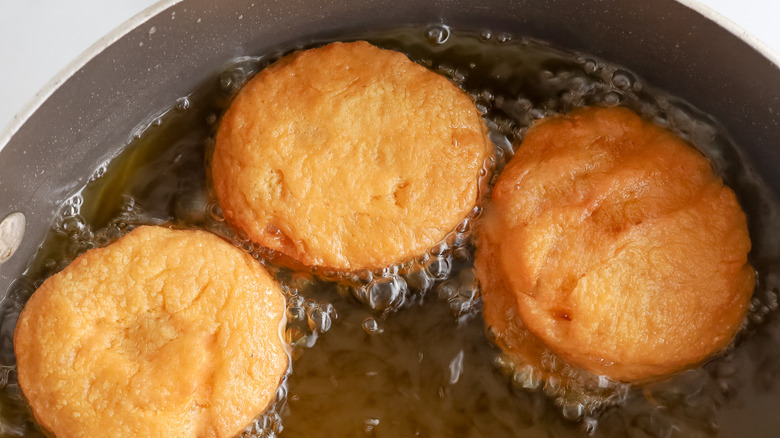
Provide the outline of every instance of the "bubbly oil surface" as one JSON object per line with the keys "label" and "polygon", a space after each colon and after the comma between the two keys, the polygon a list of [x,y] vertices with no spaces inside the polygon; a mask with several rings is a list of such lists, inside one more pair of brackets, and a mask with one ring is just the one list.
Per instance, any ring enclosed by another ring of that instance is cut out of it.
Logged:
{"label": "bubbly oil surface", "polygon": [[747,321],[733,348],[708,363],[663,382],[636,388],[600,379],[595,384],[612,392],[599,403],[585,403],[582,397],[568,397],[551,382],[541,382],[517,364],[511,364],[489,343],[482,323],[478,287],[473,270],[472,220],[478,220],[479,208],[449,238],[415,261],[383,270],[342,275],[276,266],[276,256],[233,234],[222,218],[209,186],[208,164],[219,117],[247,78],[291,50],[302,48],[294,42],[271,53],[234,60],[200,88],[175,102],[114,159],[95,171],[89,183],[62,206],[42,247],[26,274],[12,285],[2,304],[0,328],[0,436],[41,436],[47,434],[36,425],[16,381],[12,336],[18,313],[37,286],[89,248],[105,246],[139,224],[166,224],[178,227],[207,229],[227,238],[262,261],[278,277],[287,295],[287,339],[292,345],[292,371],[278,392],[277,401],[244,432],[242,436],[435,437],[513,437],[623,436],[640,437],[705,436],[773,436],[780,427],[780,417],[774,411],[780,403],[780,323],[776,314],[780,266],[780,223],[773,198],[717,123],[686,103],[653,88],[630,71],[586,55],[564,51],[514,35],[456,31],[440,25],[344,36],[343,40],[364,39],[385,48],[402,51],[412,59],[451,79],[471,95],[487,120],[496,149],[495,170],[486,176],[494,181],[534,120],[586,105],[623,105],[681,135],[702,151],[737,194],[747,215],[753,246],[751,261],[758,271],[758,283]]}

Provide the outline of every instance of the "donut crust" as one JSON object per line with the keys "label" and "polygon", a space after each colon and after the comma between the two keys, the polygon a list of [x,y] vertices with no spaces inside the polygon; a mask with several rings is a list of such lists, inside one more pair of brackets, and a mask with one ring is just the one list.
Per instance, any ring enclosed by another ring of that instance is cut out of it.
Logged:
{"label": "donut crust", "polygon": [[87,251],[62,271],[47,279],[29,300],[18,319],[14,339],[19,382],[38,422],[58,437],[102,436],[123,437],[149,436],[166,437],[234,437],[270,404],[288,367],[288,353],[281,337],[285,316],[285,300],[279,287],[256,259],[209,232],[146,226],[137,228],[108,247]]}
{"label": "donut crust", "polygon": [[592,107],[538,122],[531,128],[515,156],[499,178],[479,231],[476,261],[483,292],[485,324],[496,334],[497,342],[511,356],[538,366],[542,352],[547,348],[571,364],[619,381],[638,382],[650,380],[698,365],[727,346],[742,325],[754,287],[754,271],[747,259],[751,246],[744,214],[733,192],[715,175],[705,157],[677,136],[644,120],[628,109]]}
{"label": "donut crust", "polygon": [[467,216],[478,202],[480,174],[493,149],[481,116],[470,97],[445,78],[413,62],[399,52],[380,49],[365,42],[333,44],[288,55],[259,73],[243,88],[221,121],[212,162],[212,176],[216,193],[227,220],[257,243],[287,255],[303,264],[345,271],[380,268],[407,261],[437,244]]}

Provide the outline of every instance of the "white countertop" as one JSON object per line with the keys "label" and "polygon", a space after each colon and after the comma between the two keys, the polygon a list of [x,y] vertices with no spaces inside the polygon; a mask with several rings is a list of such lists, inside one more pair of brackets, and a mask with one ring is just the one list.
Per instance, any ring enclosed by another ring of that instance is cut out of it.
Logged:
{"label": "white countertop", "polygon": [[[154,4],[157,0],[23,0],[0,0],[0,132],[34,95],[41,88],[73,59],[106,34],[134,15]],[[780,0],[699,0],[754,35],[780,54]]]}

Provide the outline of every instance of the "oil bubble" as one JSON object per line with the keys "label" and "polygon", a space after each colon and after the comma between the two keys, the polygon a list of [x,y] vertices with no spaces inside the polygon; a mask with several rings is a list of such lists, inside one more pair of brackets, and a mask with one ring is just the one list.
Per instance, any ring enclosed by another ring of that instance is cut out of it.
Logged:
{"label": "oil bubble", "polygon": [[211,218],[219,222],[225,221],[223,212],[221,206],[217,203],[212,203],[208,205],[207,210]]}
{"label": "oil bubble", "polygon": [[306,311],[302,307],[296,306],[289,306],[287,309],[287,314],[288,324],[294,324],[298,322],[303,321],[306,317]]}
{"label": "oil bubble", "polygon": [[441,280],[447,278],[451,271],[452,266],[449,257],[433,257],[425,263],[425,268],[429,275],[435,279]]}
{"label": "oil bubble", "polygon": [[349,286],[349,290],[353,297],[362,303],[366,304],[369,302],[368,285],[359,286],[353,285]]}
{"label": "oil bubble", "polygon": [[454,299],[457,295],[457,283],[450,281],[442,282],[437,289],[437,295],[439,299],[447,301]]}
{"label": "oil bubble", "polygon": [[612,78],[612,82],[613,86],[622,91],[627,91],[632,88],[635,80],[634,75],[626,71],[622,70],[618,70],[613,73]]}
{"label": "oil bubble", "polygon": [[356,272],[354,276],[354,281],[359,284],[364,285],[368,285],[373,279],[373,273],[367,269],[363,269]]}
{"label": "oil bubble", "polygon": [[604,103],[608,106],[616,106],[620,104],[622,99],[622,95],[617,92],[609,92],[604,98]]}
{"label": "oil bubble", "polygon": [[308,314],[308,322],[310,329],[314,332],[325,332],[330,329],[332,322],[329,315],[321,310],[317,309]]}
{"label": "oil bubble", "polygon": [[446,242],[446,240],[445,240],[432,247],[429,251],[429,255],[430,254],[434,256],[441,256],[445,255],[448,251],[449,250],[449,246]]}
{"label": "oil bubble", "polygon": [[444,25],[437,25],[429,28],[426,32],[426,36],[429,42],[437,45],[444,44],[449,39],[450,35],[450,30],[448,26]]}
{"label": "oil bubble", "polygon": [[581,420],[582,422],[582,426],[583,430],[586,434],[591,435],[595,433],[598,426],[598,419],[591,417],[586,417]]}
{"label": "oil bubble", "polygon": [[512,380],[514,384],[525,389],[536,389],[541,384],[541,376],[539,372],[531,366],[527,365],[515,371],[512,377]]}
{"label": "oil bubble", "polygon": [[364,432],[367,433],[371,433],[375,430],[373,429],[380,424],[380,420],[377,418],[369,417],[364,420]]}
{"label": "oil bubble", "polygon": [[593,60],[589,59],[587,60],[586,60],[583,67],[586,72],[589,73],[594,73],[598,70],[599,66],[597,62]]}
{"label": "oil bubble", "polygon": [[381,311],[399,308],[404,302],[408,288],[405,280],[397,275],[389,278],[376,278],[368,287],[368,305],[375,310]]}
{"label": "oil bubble", "polygon": [[[505,356],[501,354],[497,354],[494,358],[493,362],[495,367],[504,374],[508,375],[512,373],[513,365],[511,361]],[[493,331],[489,329],[488,338],[495,341],[495,335]]]}
{"label": "oil bubble", "polygon": [[174,215],[178,221],[188,223],[203,223],[206,219],[206,206],[208,202],[204,193],[197,191],[188,191],[176,195],[173,202]]}
{"label": "oil bubble", "polygon": [[453,258],[459,261],[472,261],[472,252],[466,246],[462,246],[457,248],[453,252]]}
{"label": "oil bubble", "polygon": [[368,317],[362,322],[362,327],[365,332],[370,335],[380,334],[384,331],[381,327],[378,321],[373,317]]}
{"label": "oil bubble", "polygon": [[566,403],[562,408],[563,415],[566,419],[574,421],[582,417],[584,412],[583,404],[575,403]]}
{"label": "oil bubble", "polygon": [[176,101],[174,108],[179,111],[184,111],[190,108],[191,104],[189,98],[185,96],[178,99]]}
{"label": "oil bubble", "polygon": [[423,294],[428,291],[432,287],[434,283],[434,279],[430,276],[426,270],[422,269],[416,269],[416,270],[406,275],[406,279],[407,285],[410,291],[415,291]]}
{"label": "oil bubble", "polygon": [[503,44],[508,43],[512,40],[512,35],[508,33],[500,33],[496,35],[496,39],[498,42]]}
{"label": "oil bubble", "polygon": [[287,383],[285,378],[277,391],[275,400],[265,413],[254,419],[250,425],[238,436],[241,438],[268,438],[275,437],[284,430],[281,414],[279,412],[285,404],[287,399]]}
{"label": "oil bubble", "polygon": [[75,235],[86,232],[87,230],[86,220],[80,215],[73,215],[75,216],[64,217],[61,223],[61,230],[67,234],[71,235]]}
{"label": "oil bubble", "polygon": [[67,199],[62,205],[60,211],[60,215],[66,217],[71,216],[75,216],[80,214],[80,210],[83,203],[83,198],[79,193]]}
{"label": "oil bubble", "polygon": [[561,388],[561,381],[559,377],[555,376],[551,376],[545,381],[543,389],[545,393],[549,396],[553,396],[560,392]]}
{"label": "oil bubble", "polygon": [[104,176],[106,171],[107,163],[103,163],[96,169],[90,177],[89,182],[94,182],[98,180]]}

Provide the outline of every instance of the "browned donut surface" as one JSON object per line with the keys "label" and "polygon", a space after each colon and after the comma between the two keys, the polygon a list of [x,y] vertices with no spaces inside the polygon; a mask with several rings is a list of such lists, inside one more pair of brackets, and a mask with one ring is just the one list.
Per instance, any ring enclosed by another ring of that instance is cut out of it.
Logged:
{"label": "browned donut surface", "polygon": [[285,313],[285,299],[273,279],[252,257],[214,235],[200,231],[176,231],[161,227],[139,227],[113,244],[83,254],[61,272],[49,278],[30,298],[19,318],[14,337],[19,382],[38,422],[59,437],[109,436],[114,437],[229,437],[237,434],[272,401],[288,365],[288,356],[280,335]]}
{"label": "browned donut surface", "polygon": [[744,318],[754,286],[754,272],[747,260],[750,244],[745,217],[732,191],[716,176],[704,156],[673,134],[645,121],[627,109],[593,107],[535,123],[497,183],[480,231],[476,261],[482,286],[485,322],[497,335],[499,344],[510,354],[526,362],[537,362],[545,347],[572,364],[620,381],[640,381],[655,378],[697,365],[729,344]]}
{"label": "browned donut surface", "polygon": [[215,189],[227,220],[257,243],[290,256],[303,264],[346,270],[383,267],[416,257],[445,237],[476,206],[481,170],[493,150],[483,120],[470,98],[447,79],[416,64],[400,53],[381,49],[364,42],[338,43],[289,55],[259,73],[242,90],[224,116],[218,132],[212,167]]}

